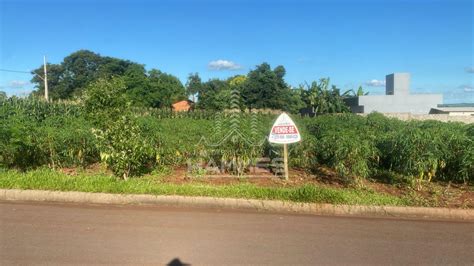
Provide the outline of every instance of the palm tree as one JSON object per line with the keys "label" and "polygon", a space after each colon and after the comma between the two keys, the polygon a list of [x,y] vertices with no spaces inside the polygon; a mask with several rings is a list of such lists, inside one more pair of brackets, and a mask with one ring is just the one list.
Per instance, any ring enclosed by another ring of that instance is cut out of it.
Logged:
{"label": "palm tree", "polygon": [[307,97],[306,101],[312,109],[315,114],[338,113],[349,112],[349,109],[346,105],[343,100],[345,96],[340,94],[340,90],[333,84],[329,90],[330,78],[321,78],[318,83],[315,81],[311,83],[311,85],[306,84],[307,88],[307,93],[304,95]]}
{"label": "palm tree", "polygon": [[369,94],[369,92],[364,92],[362,86],[359,86],[357,92],[352,89],[348,90],[344,92],[343,96],[347,97],[351,97],[364,96]]}

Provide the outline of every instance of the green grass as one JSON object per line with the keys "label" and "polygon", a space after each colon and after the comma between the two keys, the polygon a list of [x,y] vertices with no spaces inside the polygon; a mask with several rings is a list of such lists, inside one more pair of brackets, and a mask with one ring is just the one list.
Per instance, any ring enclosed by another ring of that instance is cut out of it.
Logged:
{"label": "green grass", "polygon": [[118,180],[113,177],[98,174],[94,175],[79,174],[75,176],[71,176],[48,169],[40,169],[27,172],[22,172],[11,170],[0,170],[0,188],[9,189],[42,190],[65,191],[100,192],[122,194],[180,195],[187,196],[198,196],[221,197],[253,199],[282,200],[286,201],[362,205],[390,205],[401,206],[412,205],[412,201],[405,198],[401,198],[368,190],[361,190],[349,188],[336,189],[311,185],[304,185],[299,187],[281,188],[261,187],[247,183],[214,186],[195,182],[180,185],[142,178],[137,178],[126,181]]}

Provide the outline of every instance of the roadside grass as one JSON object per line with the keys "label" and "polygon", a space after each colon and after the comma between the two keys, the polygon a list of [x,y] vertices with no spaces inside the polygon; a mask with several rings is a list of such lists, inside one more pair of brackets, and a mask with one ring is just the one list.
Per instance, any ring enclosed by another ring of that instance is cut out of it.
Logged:
{"label": "roadside grass", "polygon": [[357,205],[379,205],[408,206],[416,204],[411,200],[381,193],[366,189],[344,188],[339,189],[323,187],[308,184],[297,187],[286,188],[260,187],[254,184],[244,183],[225,185],[209,185],[196,182],[184,184],[177,184],[153,181],[148,179],[133,178],[127,181],[119,180],[113,177],[102,174],[89,175],[81,173],[73,176],[47,169],[38,169],[26,172],[21,172],[14,170],[0,170],[0,188],[9,189],[66,191],[97,192],[123,194],[143,194],[220,197],[254,199],[279,200],[297,202],[342,204]]}

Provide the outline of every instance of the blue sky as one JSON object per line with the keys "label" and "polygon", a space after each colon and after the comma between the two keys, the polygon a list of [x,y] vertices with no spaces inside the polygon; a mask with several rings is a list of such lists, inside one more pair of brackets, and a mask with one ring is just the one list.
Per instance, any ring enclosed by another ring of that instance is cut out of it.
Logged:
{"label": "blue sky", "polygon": [[[215,77],[220,78],[246,73],[260,63],[267,62],[273,66],[284,65],[287,71],[286,81],[293,86],[330,76],[332,83],[344,89],[356,88],[360,85],[373,94],[384,93],[383,82],[386,74],[394,72],[410,72],[412,76],[411,91],[417,93],[443,93],[445,103],[464,102],[474,103],[474,35],[473,0],[429,1],[425,0],[399,1],[234,1],[46,1],[0,0],[0,69],[28,70],[41,66],[43,54],[53,63],[58,63],[70,53],[80,49],[88,49],[104,55],[128,59],[178,76],[184,83],[189,72],[198,72],[204,80]],[[20,94],[31,90],[30,74],[0,72],[0,89],[12,94]]]}

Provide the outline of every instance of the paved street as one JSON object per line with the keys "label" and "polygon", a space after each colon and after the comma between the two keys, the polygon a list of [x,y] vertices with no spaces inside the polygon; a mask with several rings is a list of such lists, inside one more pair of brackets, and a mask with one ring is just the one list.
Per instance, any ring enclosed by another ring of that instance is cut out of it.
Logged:
{"label": "paved street", "polygon": [[183,263],[193,265],[212,264],[216,265],[237,264],[282,264],[286,265],[343,264],[474,264],[474,223],[326,217],[299,215],[288,215],[203,209],[192,209],[164,207],[104,206],[0,202],[0,264],[96,264],[167,264],[176,259]]}

